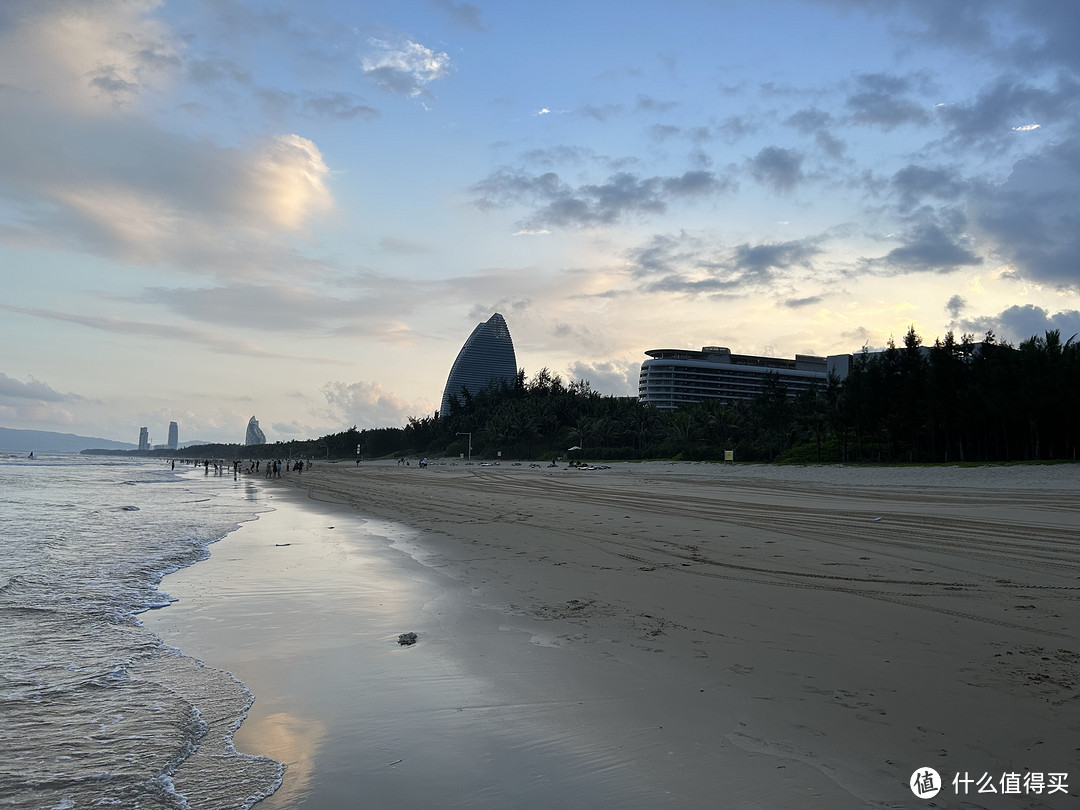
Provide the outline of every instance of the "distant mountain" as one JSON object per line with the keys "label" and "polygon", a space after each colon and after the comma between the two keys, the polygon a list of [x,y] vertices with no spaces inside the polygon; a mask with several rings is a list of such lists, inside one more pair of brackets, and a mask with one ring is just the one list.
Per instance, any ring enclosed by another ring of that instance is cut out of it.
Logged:
{"label": "distant mountain", "polygon": [[78,453],[85,449],[138,450],[137,444],[49,431],[26,430],[5,428],[0,427],[0,450],[13,452],[58,453]]}

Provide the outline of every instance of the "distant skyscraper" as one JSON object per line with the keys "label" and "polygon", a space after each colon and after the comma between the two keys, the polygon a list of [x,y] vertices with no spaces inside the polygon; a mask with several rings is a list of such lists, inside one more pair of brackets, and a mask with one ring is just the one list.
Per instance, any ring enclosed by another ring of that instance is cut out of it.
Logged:
{"label": "distant skyscraper", "polygon": [[178,423],[172,420],[169,425],[167,447],[175,451],[178,447]]}
{"label": "distant skyscraper", "polygon": [[141,451],[150,449],[148,431],[148,427],[141,427],[140,430],[138,449]]}
{"label": "distant skyscraper", "polygon": [[266,439],[265,435],[260,428],[255,416],[253,415],[249,421],[247,428],[245,442],[246,445],[251,445],[266,444]]}
{"label": "distant skyscraper", "polygon": [[440,415],[448,415],[451,396],[457,397],[460,403],[462,387],[475,394],[491,381],[504,380],[512,385],[517,373],[516,357],[510,332],[502,315],[495,312],[487,322],[477,325],[459,352],[451,368],[441,401]]}

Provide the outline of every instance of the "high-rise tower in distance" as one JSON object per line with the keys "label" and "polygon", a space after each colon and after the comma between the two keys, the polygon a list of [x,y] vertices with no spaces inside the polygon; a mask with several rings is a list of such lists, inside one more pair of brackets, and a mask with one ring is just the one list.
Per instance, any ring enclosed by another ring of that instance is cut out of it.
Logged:
{"label": "high-rise tower in distance", "polygon": [[172,450],[176,450],[178,447],[178,425],[176,421],[171,421],[169,425],[167,447]]}
{"label": "high-rise tower in distance", "polygon": [[491,381],[505,380],[512,385],[517,373],[516,357],[510,332],[502,315],[496,312],[485,322],[477,325],[459,352],[450,370],[440,406],[440,415],[448,415],[452,395],[461,403],[463,387],[471,394],[475,394]]}
{"label": "high-rise tower in distance", "polygon": [[143,451],[150,449],[148,430],[148,427],[141,427],[140,429],[138,450]]}
{"label": "high-rise tower in distance", "polygon": [[246,432],[245,445],[252,445],[265,444],[266,440],[265,435],[261,429],[254,414],[249,421]]}

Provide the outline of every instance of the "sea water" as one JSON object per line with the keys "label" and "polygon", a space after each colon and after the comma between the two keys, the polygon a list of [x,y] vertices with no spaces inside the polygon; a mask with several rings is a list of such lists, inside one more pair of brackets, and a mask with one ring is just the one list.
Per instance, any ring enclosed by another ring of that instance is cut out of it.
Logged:
{"label": "sea water", "polygon": [[208,546],[257,514],[252,485],[231,476],[156,460],[58,455],[29,459],[18,453],[0,456],[0,807],[57,809],[92,807],[160,808],[246,808],[273,792],[281,781],[282,765],[268,758],[236,753],[231,740],[253,697],[231,674],[211,668],[167,645],[141,625],[139,613],[168,605],[170,598],[156,587],[164,575],[208,556]]}

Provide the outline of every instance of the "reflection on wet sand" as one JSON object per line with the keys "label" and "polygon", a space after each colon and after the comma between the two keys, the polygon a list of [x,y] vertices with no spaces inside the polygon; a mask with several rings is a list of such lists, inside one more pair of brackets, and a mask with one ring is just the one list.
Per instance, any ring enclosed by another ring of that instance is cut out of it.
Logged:
{"label": "reflection on wet sand", "polygon": [[257,752],[284,763],[286,768],[281,787],[274,795],[275,802],[284,807],[298,806],[308,794],[315,762],[320,746],[326,735],[326,726],[315,719],[301,717],[287,712],[278,712],[263,716],[250,716],[243,724],[235,736],[234,743],[238,751]]}

